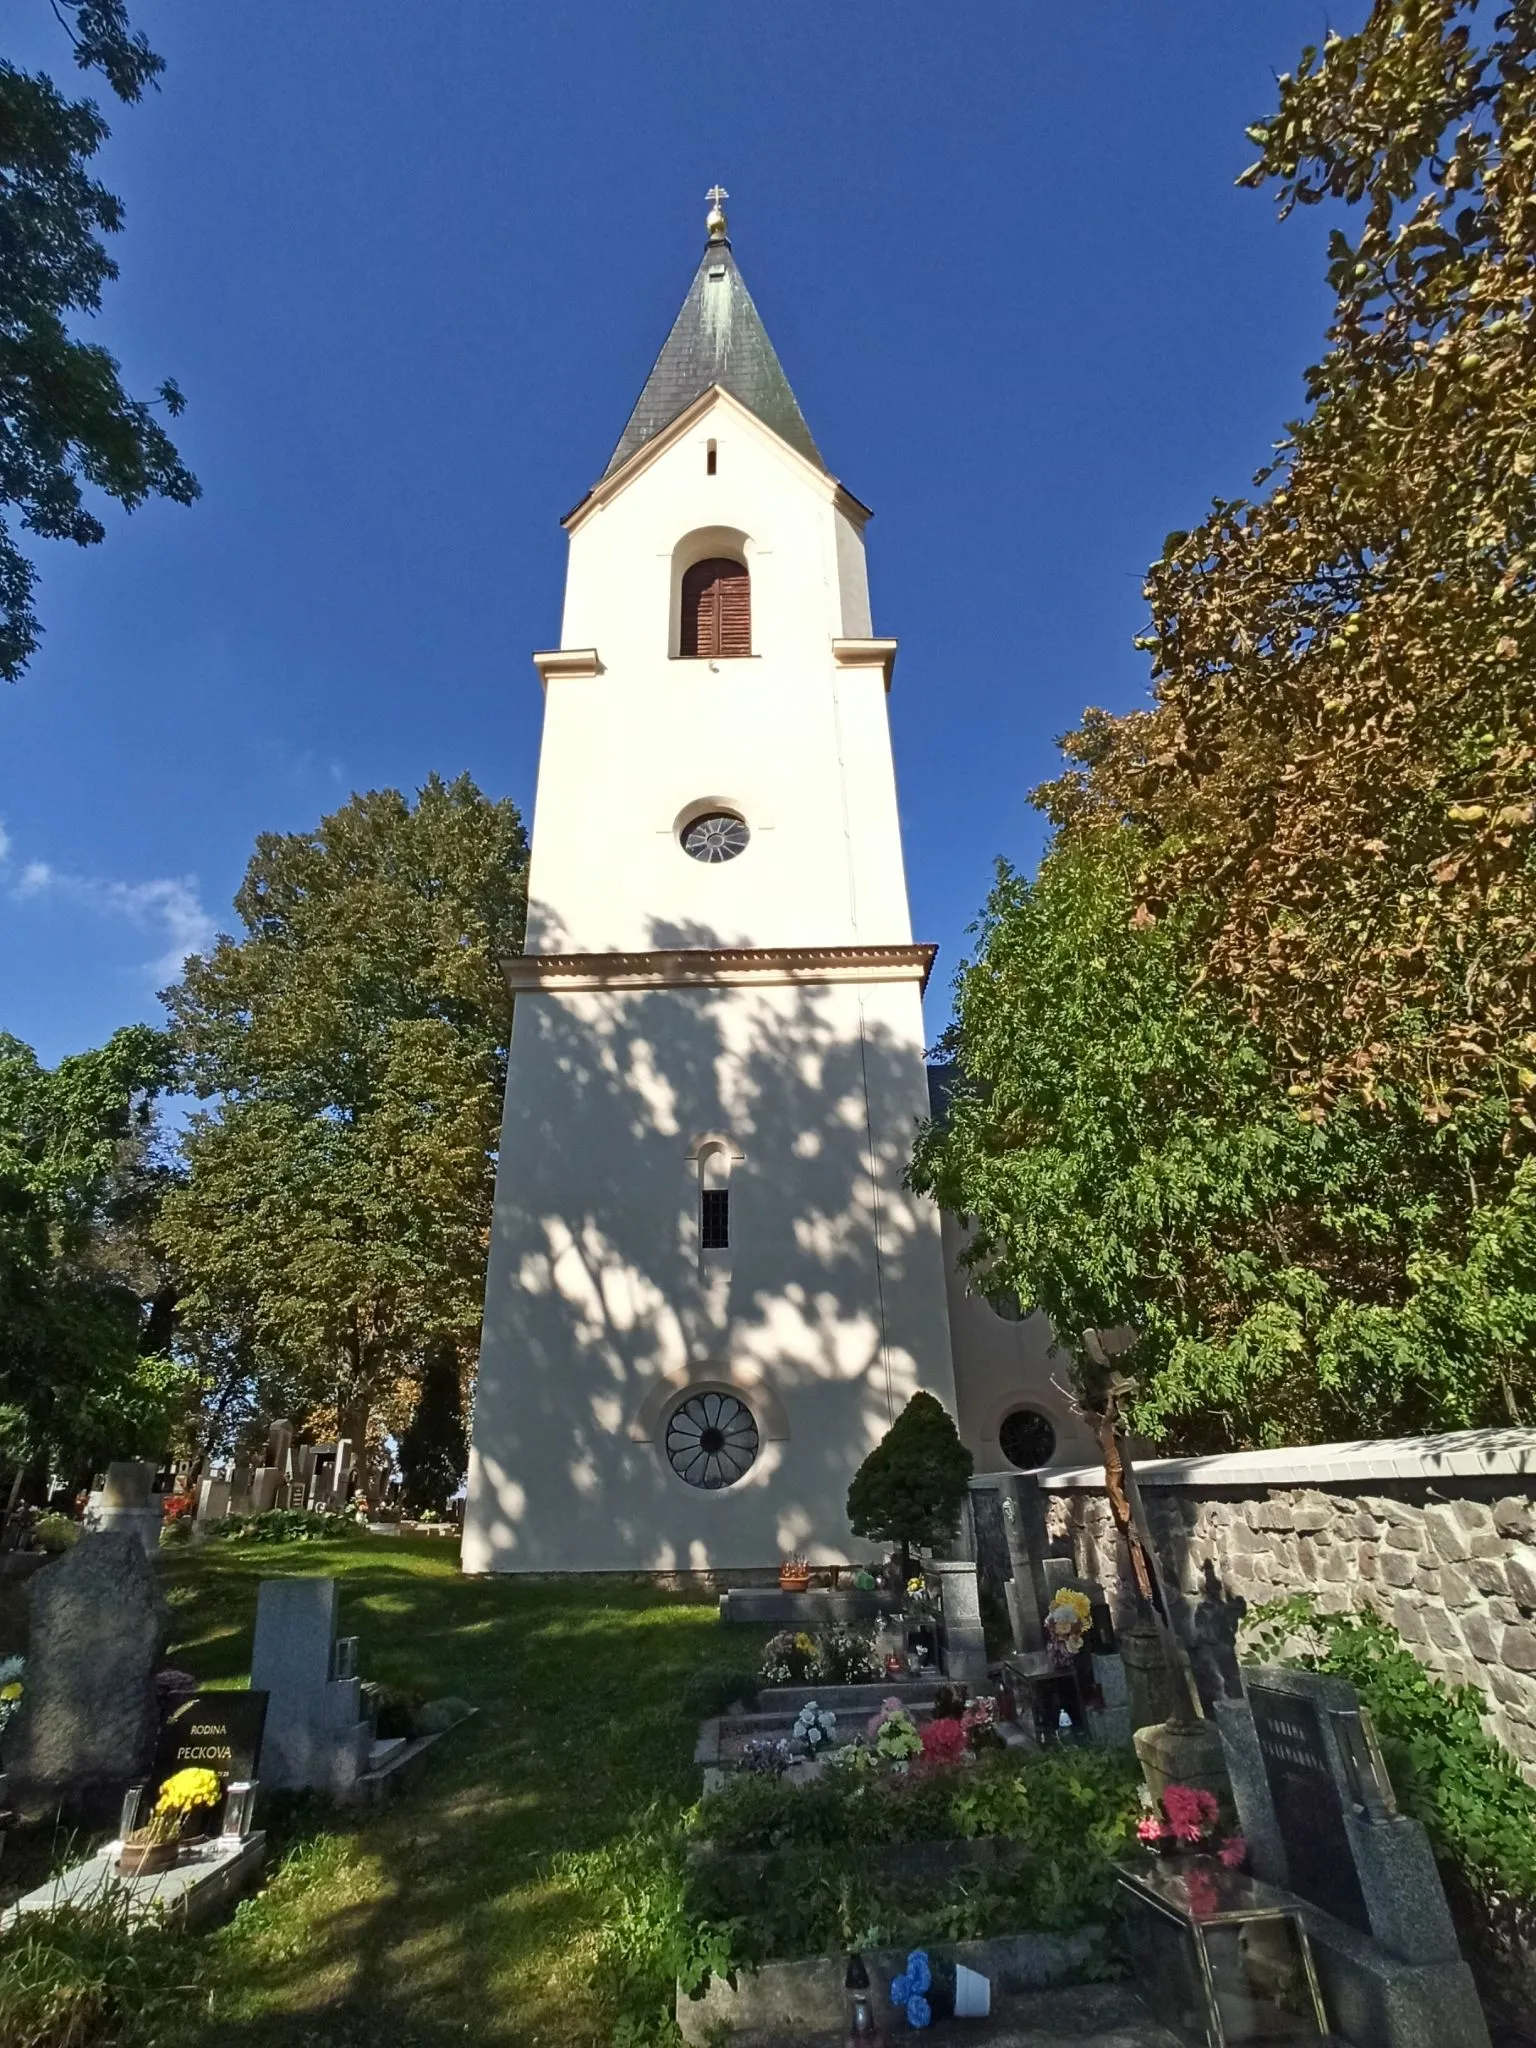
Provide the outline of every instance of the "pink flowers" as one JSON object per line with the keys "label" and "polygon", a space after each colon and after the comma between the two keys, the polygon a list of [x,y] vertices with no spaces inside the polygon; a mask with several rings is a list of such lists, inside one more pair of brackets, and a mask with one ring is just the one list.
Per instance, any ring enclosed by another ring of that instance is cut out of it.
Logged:
{"label": "pink flowers", "polygon": [[1180,1847],[1216,1854],[1220,1862],[1229,1869],[1241,1869],[1247,1855],[1246,1843],[1240,1835],[1229,1836],[1217,1843],[1217,1834],[1221,1818],[1220,1802],[1212,1793],[1201,1787],[1172,1784],[1166,1788],[1161,1799],[1162,1816],[1150,1812],[1137,1824],[1137,1837],[1146,1847],[1161,1852]]}
{"label": "pink flowers", "polygon": [[1203,1788],[1171,1784],[1164,1793],[1162,1803],[1170,1831],[1176,1840],[1186,1843],[1198,1843],[1215,1824],[1219,1816],[1219,1801]]}

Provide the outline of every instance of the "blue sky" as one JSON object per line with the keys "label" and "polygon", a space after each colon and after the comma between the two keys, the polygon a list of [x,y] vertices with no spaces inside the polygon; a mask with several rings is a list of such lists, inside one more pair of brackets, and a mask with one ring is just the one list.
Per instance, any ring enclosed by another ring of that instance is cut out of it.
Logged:
{"label": "blue sky", "polygon": [[[133,15],[169,62],[161,93],[111,118],[102,174],[128,205],[101,333],[141,392],[174,374],[190,401],[176,437],[206,492],[198,506],[110,514],[105,546],[41,550],[44,646],[23,683],[0,692],[0,1023],[52,1060],[145,1016],[180,953],[233,921],[229,906],[258,830],[304,830],[352,791],[462,771],[531,809],[541,701],[528,653],[557,639],[564,541],[557,521],[600,473],[701,253],[705,188],[726,184],[737,257],[829,466],[877,512],[869,533],[875,629],[901,639],[892,714],[916,935],[942,947],[928,1011],[934,1032],[997,855],[1032,862],[1041,832],[1026,799],[1086,703],[1127,709],[1145,696],[1140,576],[1169,528],[1194,524],[1213,494],[1240,494],[1300,399],[1326,316],[1319,214],[1276,225],[1270,198],[1233,189],[1279,72],[1334,19],[1310,0],[1127,0],[1075,6],[807,0],[567,0],[266,0],[256,9],[138,0]],[[47,0],[9,0],[0,52],[74,82]]]}

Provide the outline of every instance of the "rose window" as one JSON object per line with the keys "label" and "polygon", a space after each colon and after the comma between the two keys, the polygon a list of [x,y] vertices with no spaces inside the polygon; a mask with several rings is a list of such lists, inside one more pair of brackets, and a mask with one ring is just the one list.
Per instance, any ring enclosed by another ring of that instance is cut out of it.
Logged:
{"label": "rose window", "polygon": [[754,1463],[760,1446],[756,1422],[744,1403],[732,1394],[712,1391],[689,1396],[673,1413],[666,1430],[665,1449],[670,1466],[687,1484],[707,1490],[718,1490],[736,1483]]}
{"label": "rose window", "polygon": [[708,864],[719,864],[733,859],[745,850],[750,838],[748,827],[740,817],[730,813],[720,812],[706,814],[695,819],[682,831],[681,840],[682,847],[692,858]]}

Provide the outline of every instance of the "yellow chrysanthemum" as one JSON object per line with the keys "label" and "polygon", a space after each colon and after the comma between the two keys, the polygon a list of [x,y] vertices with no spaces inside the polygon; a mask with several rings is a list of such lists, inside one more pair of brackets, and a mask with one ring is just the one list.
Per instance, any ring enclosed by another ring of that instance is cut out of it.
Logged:
{"label": "yellow chrysanthemum", "polygon": [[0,1702],[10,1703],[20,1699],[22,1695],[22,1685],[18,1680],[0,1687]]}
{"label": "yellow chrysanthemum", "polygon": [[1075,1588],[1062,1588],[1055,1596],[1051,1604],[1055,1608],[1070,1608],[1079,1618],[1082,1624],[1086,1626],[1091,1619],[1092,1609],[1088,1596]]}
{"label": "yellow chrysanthemum", "polygon": [[189,1767],[173,1774],[162,1786],[155,1808],[157,1814],[189,1813],[200,1807],[215,1804],[221,1795],[218,1778],[214,1772],[200,1767]]}

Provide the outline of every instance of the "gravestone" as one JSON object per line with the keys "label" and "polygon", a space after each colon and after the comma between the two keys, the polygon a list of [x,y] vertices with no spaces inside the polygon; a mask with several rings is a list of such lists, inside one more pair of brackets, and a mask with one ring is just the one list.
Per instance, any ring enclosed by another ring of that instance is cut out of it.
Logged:
{"label": "gravestone", "polygon": [[149,1556],[157,1550],[162,1519],[161,1505],[152,1492],[155,1470],[153,1464],[146,1461],[128,1460],[109,1463],[97,1503],[96,1528],[100,1533],[131,1534]]}
{"label": "gravestone", "polygon": [[226,1793],[231,1783],[249,1783],[257,1780],[268,1699],[263,1691],[223,1691],[187,1695],[169,1711],[158,1734],[152,1783],[156,1794],[168,1777],[185,1768],[212,1770]]}
{"label": "gravestone", "polygon": [[1487,2048],[1488,2033],[1469,1969],[1462,1959],[1429,1842],[1420,1823],[1399,1815],[1369,1722],[1352,1685],[1332,1675],[1278,1668],[1245,1668],[1246,1698],[1218,1701],[1215,1711],[1251,1868],[1260,1880],[1289,1890],[1303,1900],[1317,1967],[1334,2029],[1360,2048]]}
{"label": "gravestone", "polygon": [[938,1579],[944,1639],[944,1675],[978,1689],[987,1683],[988,1666],[984,1632],[982,1626],[977,1568],[972,1560],[932,1560],[925,1569]]}
{"label": "gravestone", "polygon": [[975,1531],[977,1572],[983,1599],[992,1604],[996,1612],[1008,1612],[1012,1648],[1022,1648],[1014,1629],[1012,1608],[1008,1596],[1014,1579],[1002,1495],[997,1487],[972,1483],[970,1494]]}
{"label": "gravestone", "polygon": [[370,1766],[373,1737],[356,1675],[337,1677],[338,1581],[317,1577],[264,1581],[260,1584],[251,1676],[252,1689],[269,1695],[263,1745],[263,1783],[275,1789],[317,1789],[343,1796]]}
{"label": "gravestone", "polygon": [[154,1683],[169,1633],[169,1612],[137,1536],[117,1531],[84,1535],[63,1557],[27,1582],[31,1638],[21,1710],[6,1739],[12,1799],[23,1814],[38,1814],[60,1805],[87,1813],[106,1810],[132,1778],[144,1776],[153,1757],[159,1718]]}

